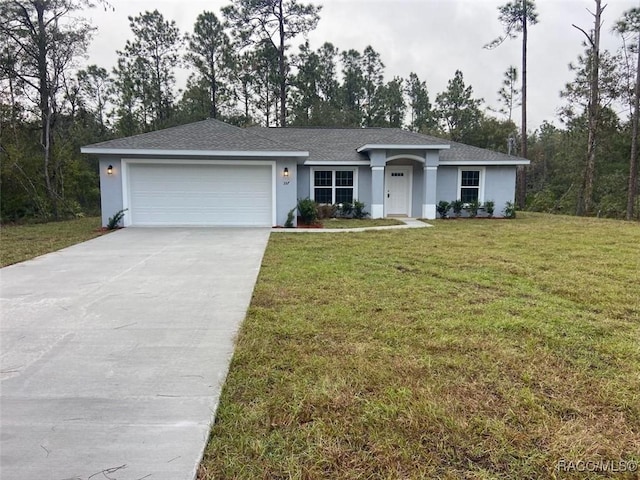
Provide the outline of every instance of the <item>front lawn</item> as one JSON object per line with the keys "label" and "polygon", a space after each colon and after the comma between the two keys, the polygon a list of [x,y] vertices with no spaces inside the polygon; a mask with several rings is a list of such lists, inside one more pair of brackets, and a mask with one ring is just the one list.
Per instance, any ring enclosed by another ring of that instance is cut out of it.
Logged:
{"label": "front lawn", "polygon": [[640,461],[640,224],[520,213],[517,221],[435,221],[436,228],[321,235],[272,235],[246,320],[243,325],[200,472],[200,478],[386,479],[433,478],[443,479],[636,478],[634,473],[557,471],[558,462]]}
{"label": "front lawn", "polygon": [[39,224],[12,225],[0,227],[0,267],[20,262],[88,240],[102,234],[99,230],[101,221],[99,217],[88,217],[72,220]]}

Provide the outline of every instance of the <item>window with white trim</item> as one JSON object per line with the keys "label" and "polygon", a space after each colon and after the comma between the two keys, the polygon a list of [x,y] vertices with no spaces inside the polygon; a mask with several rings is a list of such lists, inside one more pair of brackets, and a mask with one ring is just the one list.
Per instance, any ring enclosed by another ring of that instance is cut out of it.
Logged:
{"label": "window with white trim", "polygon": [[356,193],[356,169],[319,169],[312,169],[311,176],[312,197],[317,203],[324,204],[329,204],[352,203],[357,198]]}
{"label": "window with white trim", "polygon": [[482,168],[471,169],[467,168],[459,168],[458,197],[463,203],[470,203],[476,201],[482,204],[483,198],[484,169]]}

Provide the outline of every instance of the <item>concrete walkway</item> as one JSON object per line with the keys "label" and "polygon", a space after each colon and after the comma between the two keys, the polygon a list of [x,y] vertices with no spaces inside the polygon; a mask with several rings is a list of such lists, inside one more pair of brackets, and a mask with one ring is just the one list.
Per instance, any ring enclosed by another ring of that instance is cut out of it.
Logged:
{"label": "concrete walkway", "polygon": [[360,232],[374,230],[392,230],[397,229],[418,228],[433,227],[431,225],[414,218],[406,218],[400,217],[396,219],[405,223],[402,225],[374,226],[374,227],[346,228],[342,229],[320,228],[283,228],[273,229],[273,232],[282,233],[327,233],[350,232]]}
{"label": "concrete walkway", "polygon": [[0,477],[5,480],[53,479],[192,480],[196,474],[234,347],[234,336],[245,315],[271,229],[151,229],[129,228],[1,270]]}

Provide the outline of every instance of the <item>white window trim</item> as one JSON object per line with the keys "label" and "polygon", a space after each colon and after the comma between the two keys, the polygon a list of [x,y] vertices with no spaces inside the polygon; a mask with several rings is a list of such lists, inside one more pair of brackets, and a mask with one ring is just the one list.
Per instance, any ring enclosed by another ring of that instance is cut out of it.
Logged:
{"label": "white window trim", "polygon": [[[330,171],[334,172],[339,171],[353,171],[353,197],[354,203],[358,198],[358,167],[346,167],[328,166],[326,167],[311,167],[310,172],[310,196],[315,202],[315,186],[314,182],[315,178],[315,171]],[[332,199],[335,200],[335,192],[336,188],[351,188],[349,187],[336,187],[335,182],[335,174],[332,175]],[[327,187],[317,187],[320,188],[329,188]]]}
{"label": "white window trim", "polygon": [[461,199],[462,181],[462,171],[480,171],[478,199],[479,204],[483,204],[485,201],[484,192],[485,194],[485,187],[486,167],[459,167],[458,171],[457,184],[457,199]]}

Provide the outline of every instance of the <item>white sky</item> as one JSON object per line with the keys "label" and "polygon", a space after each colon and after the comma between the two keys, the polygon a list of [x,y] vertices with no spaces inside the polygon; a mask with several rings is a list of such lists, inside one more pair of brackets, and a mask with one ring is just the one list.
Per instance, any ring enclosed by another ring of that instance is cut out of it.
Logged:
{"label": "white sky", "polygon": [[[489,51],[481,48],[503,32],[497,18],[497,8],[507,0],[321,0],[300,2],[322,5],[318,27],[309,36],[311,47],[316,49],[327,40],[341,50],[355,49],[362,51],[368,44],[381,54],[387,81],[396,75],[405,78],[413,71],[426,82],[432,103],[458,68],[462,71],[467,85],[472,85],[476,97],[484,98],[488,105],[497,107],[497,91],[501,85],[503,74],[509,65],[515,65],[520,70],[520,39],[508,40],[495,50]],[[529,28],[528,83],[528,130],[534,130],[545,120],[558,124],[556,112],[561,103],[559,92],[572,77],[567,67],[582,51],[583,34],[571,26],[572,22],[589,32],[594,20],[587,9],[593,10],[595,2],[591,0],[536,0],[540,23]],[[88,62],[110,69],[116,64],[116,51],[123,48],[126,40],[132,38],[127,17],[158,9],[167,20],[175,20],[182,32],[190,32],[198,14],[205,10],[212,11],[221,18],[220,8],[229,4],[230,0],[109,0],[115,11],[91,10],[88,15],[98,30],[88,51]],[[638,5],[638,0],[604,0],[608,5],[604,12],[601,48],[615,50],[620,44],[620,39],[610,31],[624,11]],[[186,72],[178,75],[180,88],[186,79]],[[305,40],[299,38],[292,43],[296,47]],[[518,109],[513,114],[518,124],[520,113]]]}

